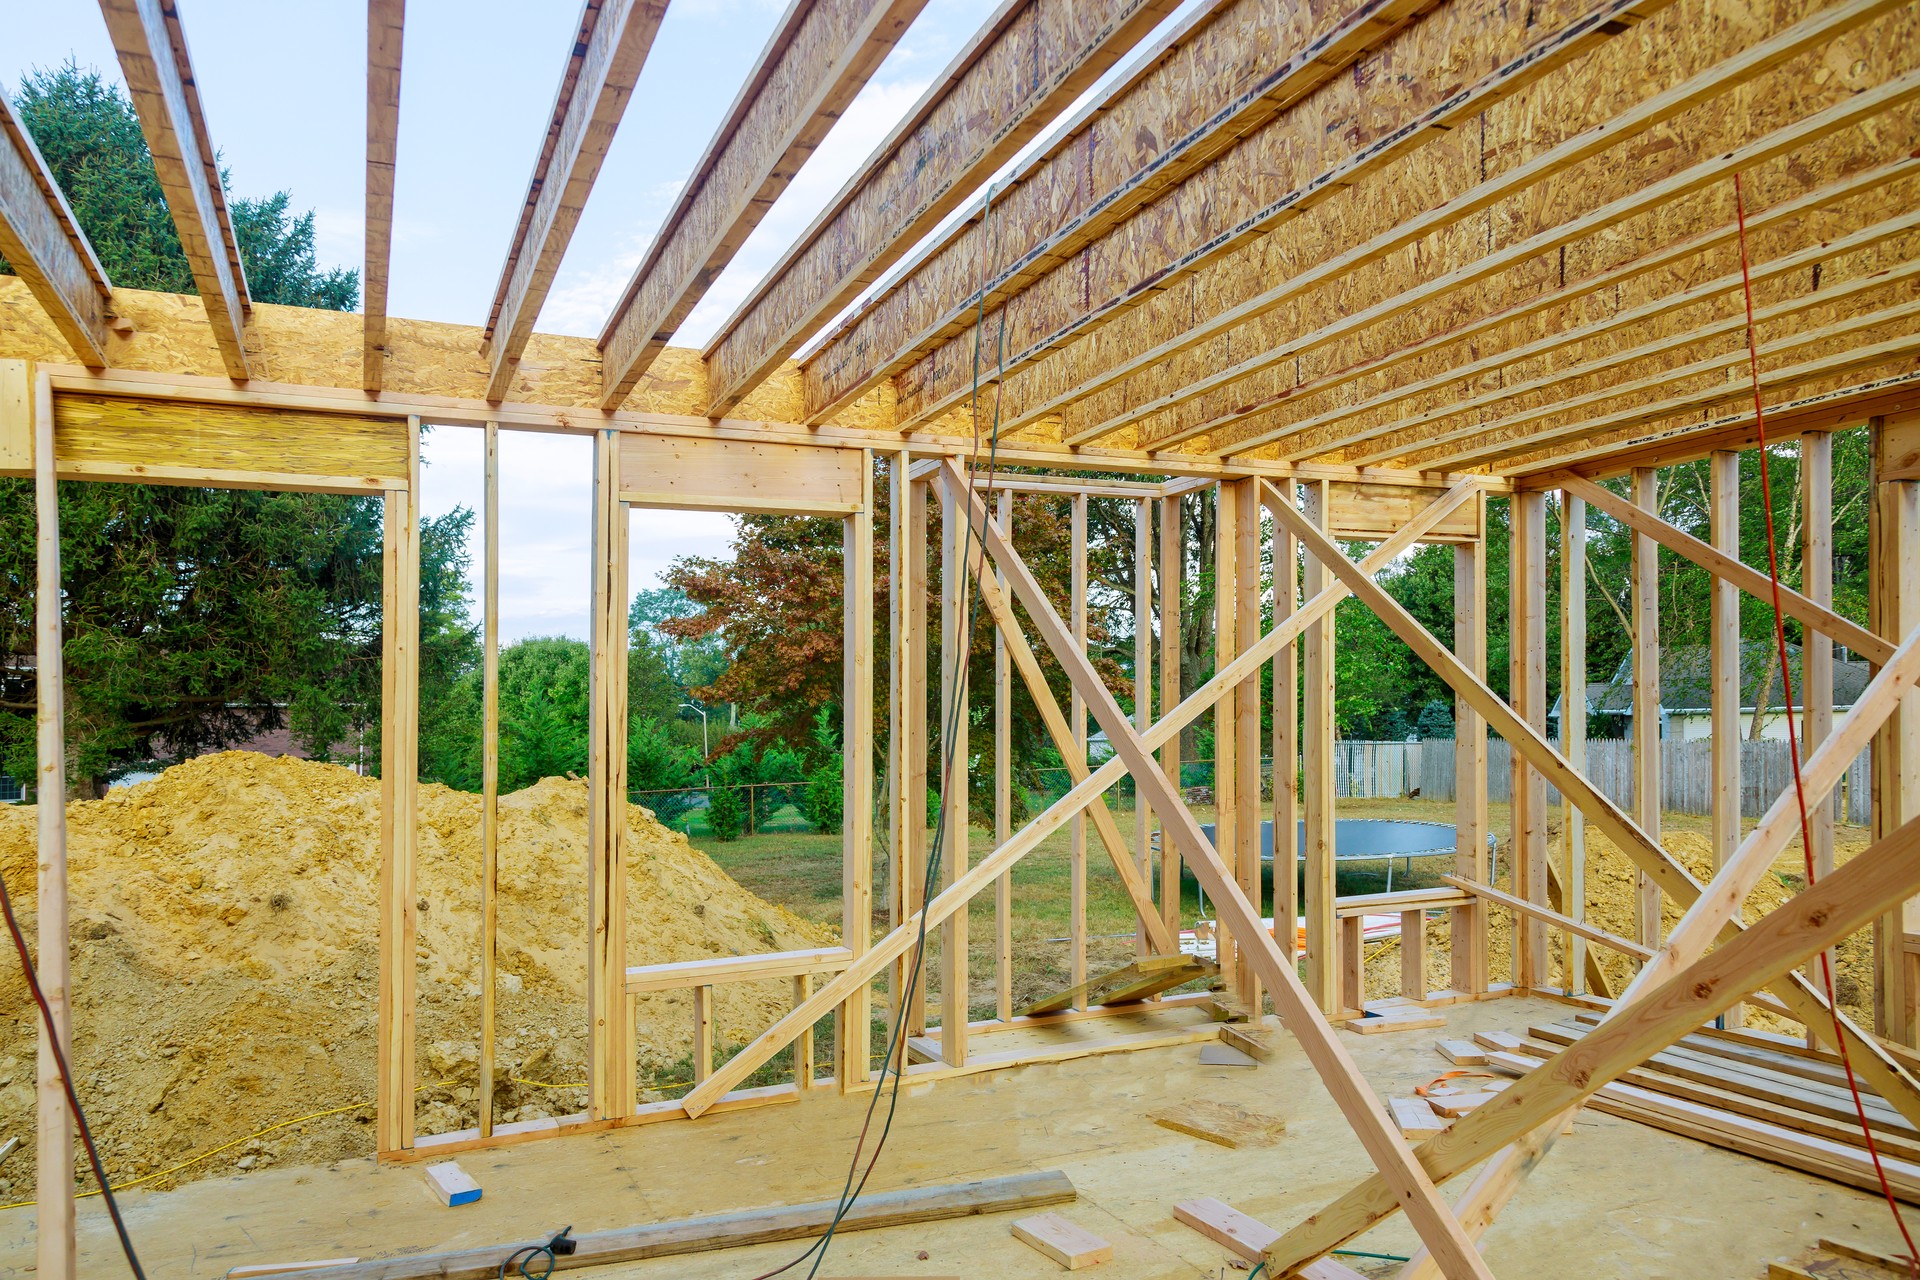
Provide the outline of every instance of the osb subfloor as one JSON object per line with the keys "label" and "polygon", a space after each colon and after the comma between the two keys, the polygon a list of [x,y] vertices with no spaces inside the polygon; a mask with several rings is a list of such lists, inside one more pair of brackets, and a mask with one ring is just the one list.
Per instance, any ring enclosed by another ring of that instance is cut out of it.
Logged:
{"label": "osb subfloor", "polygon": [[[1276,1227],[1287,1227],[1344,1189],[1370,1166],[1298,1048],[1291,1044],[1257,1069],[1200,1067],[1196,1044],[994,1072],[938,1084],[902,1097],[875,1189],[1057,1168],[1069,1174],[1081,1198],[1060,1211],[1115,1244],[1115,1258],[1097,1273],[1132,1279],[1236,1275],[1225,1252],[1170,1217],[1175,1199],[1212,1194]],[[482,1202],[450,1211],[433,1199],[417,1166],[376,1167],[370,1159],[197,1183],[172,1192],[128,1195],[129,1223],[150,1275],[176,1280],[218,1277],[234,1265],[308,1258],[409,1254],[531,1238],[567,1224],[588,1231],[830,1197],[838,1191],[865,1099],[828,1096],[804,1103],[527,1145],[459,1157],[486,1190]],[[1587,1113],[1531,1178],[1483,1242],[1493,1271],[1506,1276],[1755,1277],[1824,1233],[1891,1248],[1895,1239],[1885,1206],[1859,1192],[1610,1117]],[[819,1275],[1051,1277],[1060,1268],[1011,1237],[1005,1215],[845,1235]],[[1155,1126],[1146,1114],[1190,1097],[1211,1097],[1282,1115],[1289,1127],[1276,1146],[1233,1151]],[[1449,1067],[1433,1049],[1438,1030],[1342,1038],[1377,1090],[1403,1094]],[[607,1268],[595,1276],[744,1278],[786,1261],[803,1246],[786,1243]],[[1566,1016],[1566,1006],[1528,997],[1455,1006],[1446,1011],[1448,1036]],[[82,1202],[83,1277],[123,1274],[98,1198]],[[0,1277],[27,1276],[33,1267],[31,1210],[0,1217]],[[1404,1255],[1414,1239],[1399,1217],[1354,1243],[1353,1248]],[[1393,1265],[1350,1258],[1366,1275],[1391,1275]]]}

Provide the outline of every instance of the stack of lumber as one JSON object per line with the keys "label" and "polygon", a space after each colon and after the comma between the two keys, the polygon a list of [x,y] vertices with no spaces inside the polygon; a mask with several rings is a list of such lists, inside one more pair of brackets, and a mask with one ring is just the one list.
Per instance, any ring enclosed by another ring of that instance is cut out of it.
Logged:
{"label": "stack of lumber", "polygon": [[[1859,1188],[1879,1190],[1842,1065],[1836,1056],[1794,1042],[1708,1029],[1690,1035],[1602,1088],[1585,1103],[1588,1107]],[[1893,1193],[1906,1202],[1920,1204],[1920,1131],[1863,1084],[1860,1097]],[[1475,1035],[1491,1069],[1522,1075],[1588,1033],[1600,1015],[1584,1013],[1562,1022],[1529,1027],[1526,1038],[1498,1031]]]}

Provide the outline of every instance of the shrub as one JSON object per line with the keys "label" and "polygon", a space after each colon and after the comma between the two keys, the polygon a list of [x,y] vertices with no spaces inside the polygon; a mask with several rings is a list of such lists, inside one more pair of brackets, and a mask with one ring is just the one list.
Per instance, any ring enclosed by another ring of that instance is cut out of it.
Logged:
{"label": "shrub", "polygon": [[806,819],[819,832],[831,834],[841,831],[844,814],[844,762],[831,708],[822,706],[816,714],[812,736],[819,752],[819,762],[810,776],[802,802]]}
{"label": "shrub", "polygon": [[744,803],[738,789],[729,785],[712,790],[707,816],[708,824],[716,838],[724,843],[739,839],[744,829]]}

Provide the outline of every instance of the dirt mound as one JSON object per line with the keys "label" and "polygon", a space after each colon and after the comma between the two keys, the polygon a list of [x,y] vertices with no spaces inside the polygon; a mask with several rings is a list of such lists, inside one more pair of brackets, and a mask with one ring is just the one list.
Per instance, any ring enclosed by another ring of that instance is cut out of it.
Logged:
{"label": "dirt mound", "polygon": [[[332,1108],[350,1108],[237,1146],[176,1176],[188,1180],[274,1162],[315,1163],[369,1152],[373,1092],[380,783],[340,767],[232,751],[191,760],[148,782],[68,807],[76,1080],[115,1183],[142,1177],[279,1122]],[[586,910],[586,784],[549,778],[501,800],[496,1094],[501,1120],[570,1113],[584,1101]],[[431,1134],[477,1122],[479,797],[433,785],[421,787],[418,887],[418,1128]],[[629,807],[628,962],[635,964],[827,945],[833,934],[749,893],[643,807]],[[31,1152],[35,1025],[24,983],[10,958],[0,968],[0,1143],[16,1135]],[[684,1076],[692,1039],[687,996],[642,997],[637,1038],[643,1079]],[[0,865],[30,939],[35,925],[34,809],[0,805]],[[790,1006],[780,983],[721,988],[715,1034],[722,1043],[751,1038]],[[0,1200],[18,1199],[31,1190],[31,1160],[15,1158],[0,1173]]]}

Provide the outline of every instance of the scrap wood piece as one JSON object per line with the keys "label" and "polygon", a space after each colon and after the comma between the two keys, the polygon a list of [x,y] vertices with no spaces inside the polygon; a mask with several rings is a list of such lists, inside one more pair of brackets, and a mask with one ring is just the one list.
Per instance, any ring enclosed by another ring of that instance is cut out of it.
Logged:
{"label": "scrap wood piece", "polygon": [[1421,1097],[1392,1097],[1387,1100],[1390,1111],[1403,1136],[1412,1141],[1418,1141],[1437,1133],[1447,1127],[1445,1120],[1440,1117],[1426,1099]]}
{"label": "scrap wood piece", "polygon": [[1212,1197],[1199,1197],[1176,1203],[1173,1212],[1177,1220],[1231,1250],[1247,1261],[1257,1263],[1264,1261],[1266,1249],[1282,1234],[1251,1217]]}
{"label": "scrap wood piece", "polygon": [[1365,1035],[1438,1028],[1445,1025],[1445,1018],[1439,1014],[1420,1011],[1415,1007],[1406,1011],[1395,1010],[1382,1013],[1369,1012],[1358,1018],[1351,1019],[1341,1024],[1346,1030]]}
{"label": "scrap wood piece", "polygon": [[1910,1263],[1905,1257],[1874,1250],[1855,1242],[1828,1237],[1820,1237],[1817,1242],[1818,1248],[1845,1258],[1887,1268],[1904,1275],[1910,1274]]}
{"label": "scrap wood piece", "polygon": [[1260,1060],[1269,1060],[1274,1056],[1285,1033],[1282,1027],[1251,1024],[1226,1023],[1221,1026],[1220,1037],[1222,1042]]}
{"label": "scrap wood piece", "polygon": [[1230,1148],[1273,1145],[1284,1132],[1286,1126],[1284,1118],[1250,1110],[1241,1106],[1204,1099],[1197,1099],[1166,1110],[1150,1113],[1149,1118],[1160,1126]]}
{"label": "scrap wood piece", "polygon": [[1498,1090],[1484,1089],[1467,1092],[1429,1094],[1425,1100],[1435,1113],[1449,1119],[1455,1119],[1488,1102],[1497,1096]]}
{"label": "scrap wood piece", "polygon": [[260,1264],[247,1264],[230,1268],[225,1274],[225,1280],[254,1280],[261,1277],[276,1277],[350,1265],[359,1261],[356,1256],[332,1259]]}
{"label": "scrap wood piece", "polygon": [[1196,980],[1218,975],[1218,966],[1205,958],[1182,954],[1142,957],[1118,969],[1096,976],[1056,994],[1037,1001],[1020,1011],[1023,1017],[1063,1011],[1079,1004],[1089,1007],[1137,1003],[1149,997]]}
{"label": "scrap wood piece", "polygon": [[[811,1238],[833,1221],[841,1206],[836,1199],[577,1235],[578,1251],[558,1257],[555,1270],[568,1270],[761,1243]],[[965,1183],[862,1194],[838,1221],[836,1234],[991,1213],[1025,1211],[1073,1201],[1077,1194],[1066,1173],[1056,1170],[1005,1176]],[[370,1261],[318,1274],[324,1280],[497,1280],[502,1262],[531,1240],[482,1248]]]}
{"label": "scrap wood piece", "polygon": [[1516,1053],[1523,1051],[1526,1044],[1524,1039],[1509,1032],[1495,1030],[1476,1032],[1473,1037],[1475,1043],[1483,1048],[1497,1052]]}
{"label": "scrap wood piece", "polygon": [[1436,1042],[1436,1050],[1453,1064],[1463,1066],[1474,1066],[1485,1065],[1487,1060],[1485,1052],[1471,1041],[1460,1039],[1444,1039]]}
{"label": "scrap wood piece", "polygon": [[1110,1260],[1115,1249],[1112,1244],[1061,1215],[1052,1212],[1015,1220],[1010,1228],[1014,1237],[1034,1248],[1069,1270],[1083,1269]]}
{"label": "scrap wood piece", "polygon": [[478,1201],[482,1198],[482,1190],[477,1182],[453,1161],[425,1166],[424,1173],[432,1189],[445,1206],[454,1207]]}

